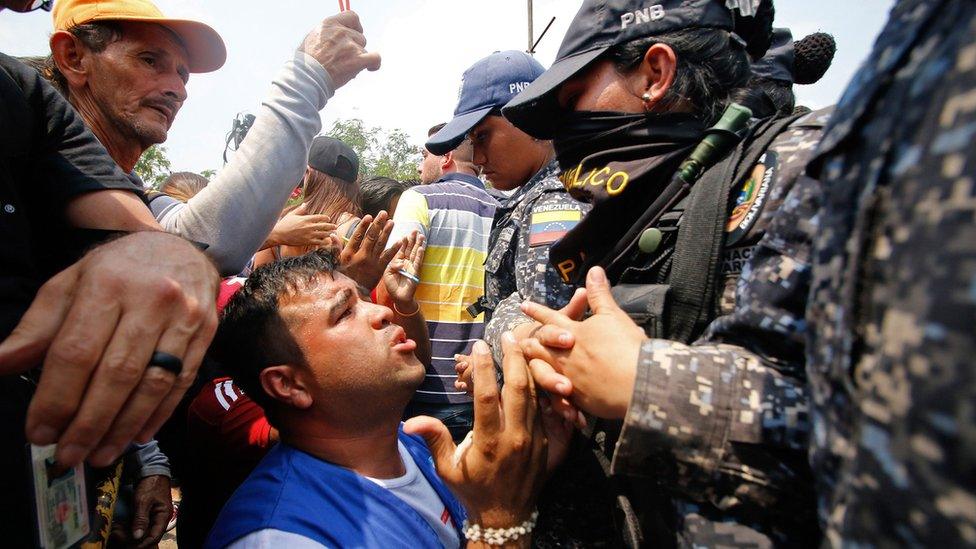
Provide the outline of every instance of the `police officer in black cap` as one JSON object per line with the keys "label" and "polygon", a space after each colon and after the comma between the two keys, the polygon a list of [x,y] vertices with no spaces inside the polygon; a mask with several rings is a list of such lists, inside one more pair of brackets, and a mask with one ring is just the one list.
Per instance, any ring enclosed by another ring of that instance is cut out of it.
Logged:
{"label": "police officer in black cap", "polygon": [[[814,544],[819,540],[812,483],[805,452],[809,431],[803,352],[803,305],[778,298],[809,275],[807,260],[782,241],[765,238],[816,144],[824,117],[818,112],[801,119],[770,109],[765,118],[752,119],[749,110],[729,106],[731,96],[749,82],[751,63],[763,55],[772,38],[772,5],[720,0],[587,0],[571,25],[553,66],[502,111],[517,127],[538,138],[553,138],[564,184],[573,196],[594,205],[589,215],[550,250],[550,258],[568,284],[586,279],[592,317],[580,322],[532,303],[522,309],[545,326],[523,345],[539,387],[565,397],[591,417],[587,430],[604,470],[619,490],[624,541],[629,545],[733,545]],[[749,27],[748,43],[732,31]]]}

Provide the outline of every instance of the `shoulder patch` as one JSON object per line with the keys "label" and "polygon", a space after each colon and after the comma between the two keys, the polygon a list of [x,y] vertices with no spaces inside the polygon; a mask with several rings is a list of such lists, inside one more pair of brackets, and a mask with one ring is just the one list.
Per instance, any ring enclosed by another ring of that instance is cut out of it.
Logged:
{"label": "shoulder patch", "polygon": [[769,193],[778,174],[778,155],[772,151],[767,151],[760,159],[749,178],[743,186],[736,200],[736,204],[726,226],[727,238],[727,245],[734,244],[747,234],[760,216],[766,203]]}
{"label": "shoulder patch", "polygon": [[582,213],[578,210],[570,210],[565,209],[540,212],[535,212],[531,215],[529,245],[533,247],[552,244],[558,240],[577,225],[582,218]]}

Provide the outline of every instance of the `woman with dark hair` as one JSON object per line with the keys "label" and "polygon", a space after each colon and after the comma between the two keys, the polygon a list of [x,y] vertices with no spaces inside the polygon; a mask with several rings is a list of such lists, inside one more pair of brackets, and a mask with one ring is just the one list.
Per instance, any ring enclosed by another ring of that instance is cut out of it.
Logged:
{"label": "woman with dark hair", "polygon": [[[522,346],[540,388],[566,399],[589,416],[593,454],[578,453],[578,467],[558,485],[572,487],[558,502],[565,507],[575,498],[582,516],[594,514],[593,496],[578,497],[579,486],[591,494],[606,492],[618,503],[622,537],[631,545],[817,545],[819,537],[813,486],[806,453],[809,430],[804,363],[804,303],[796,289],[808,285],[809,256],[791,242],[790,230],[810,219],[776,218],[781,204],[808,199],[791,194],[819,140],[825,116],[818,112],[802,118],[771,112],[756,120],[745,107],[730,105],[730,96],[749,81],[751,60],[763,56],[772,32],[772,4],[763,0],[751,35],[766,46],[753,48],[739,37],[733,10],[725,0],[663,0],[649,8],[639,1],[601,2],[585,0],[552,67],[503,111],[522,130],[538,138],[552,137],[563,181],[574,197],[594,205],[589,215],[550,250],[566,281],[585,282],[593,316],[584,321],[528,303],[522,309],[542,324]],[[586,462],[604,478],[599,482],[586,482]],[[727,129],[712,127],[721,119]]]}
{"label": "woman with dark hair", "polygon": [[392,219],[393,217],[401,194],[406,190],[416,185],[416,182],[408,181],[399,181],[388,177],[376,176],[365,180],[360,187],[360,196],[363,213],[375,216],[381,211],[386,211]]}

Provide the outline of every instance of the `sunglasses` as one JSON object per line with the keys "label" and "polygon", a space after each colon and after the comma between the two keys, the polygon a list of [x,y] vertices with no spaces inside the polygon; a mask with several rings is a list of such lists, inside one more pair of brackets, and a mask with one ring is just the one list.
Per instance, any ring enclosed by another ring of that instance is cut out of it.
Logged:
{"label": "sunglasses", "polygon": [[51,11],[54,0],[33,0],[29,3],[17,2],[0,2],[0,9],[7,7],[15,11],[22,12],[28,12],[40,9],[47,11]]}

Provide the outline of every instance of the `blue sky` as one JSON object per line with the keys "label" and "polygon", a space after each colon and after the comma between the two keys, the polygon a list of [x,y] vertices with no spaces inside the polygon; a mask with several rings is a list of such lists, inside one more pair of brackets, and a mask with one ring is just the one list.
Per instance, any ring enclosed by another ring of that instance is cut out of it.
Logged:
{"label": "blue sky", "polygon": [[[425,140],[427,128],[450,117],[456,102],[461,73],[474,61],[497,50],[527,49],[526,0],[350,0],[352,8],[360,14],[371,51],[381,52],[384,66],[377,73],[365,73],[338,92],[321,114],[326,128],[336,119],[360,118],[370,125],[404,129],[419,146]],[[250,0],[155,0],[167,16],[198,19],[212,25],[222,36],[228,48],[228,63],[216,73],[190,76],[189,98],[181,110],[165,145],[174,170],[202,171],[221,167],[224,138],[236,113],[243,111],[255,112],[273,77],[313,24],[338,11],[338,1],[304,0],[278,0],[269,3]],[[835,34],[839,49],[833,67],[817,85],[796,87],[801,104],[823,107],[836,101],[861,61],[865,58],[894,1],[890,0],[777,0],[777,25],[790,27],[797,38],[818,30]],[[0,51],[15,56],[45,54],[51,29],[50,13],[19,14],[0,12]],[[556,21],[537,49],[536,58],[547,67],[552,61],[567,27],[578,7],[577,0],[534,0],[536,34],[555,16]]]}

